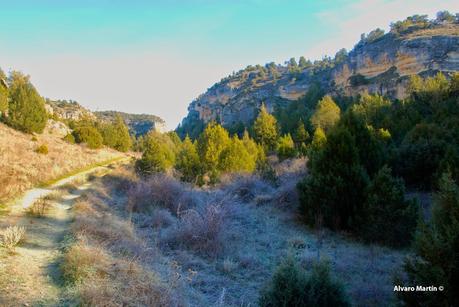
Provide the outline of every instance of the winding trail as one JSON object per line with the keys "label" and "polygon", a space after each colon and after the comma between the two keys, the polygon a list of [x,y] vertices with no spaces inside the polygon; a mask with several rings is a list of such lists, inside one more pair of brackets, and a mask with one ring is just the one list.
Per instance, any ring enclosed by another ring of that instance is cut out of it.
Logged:
{"label": "winding trail", "polygon": [[[60,274],[59,265],[62,254],[62,244],[68,231],[72,217],[70,210],[75,201],[90,189],[92,184],[88,179],[88,175],[93,174],[97,177],[101,177],[112,171],[118,165],[127,163],[128,159],[123,159],[104,166],[100,166],[64,179],[47,188],[37,188],[30,190],[20,199],[14,203],[8,216],[0,217],[0,229],[10,225],[26,226],[26,238],[24,243],[17,247],[14,255],[0,248],[0,306],[68,306],[62,294],[62,280]],[[44,217],[34,217],[26,214],[26,209],[39,199],[46,196],[50,197],[50,208]],[[64,189],[66,184],[75,184],[76,189]]]}

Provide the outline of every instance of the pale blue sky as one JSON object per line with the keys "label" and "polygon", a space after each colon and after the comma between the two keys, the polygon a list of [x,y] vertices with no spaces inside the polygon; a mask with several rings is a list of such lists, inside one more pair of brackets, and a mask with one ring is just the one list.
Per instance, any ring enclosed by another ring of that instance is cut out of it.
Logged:
{"label": "pale blue sky", "polygon": [[157,114],[167,120],[168,128],[174,128],[186,113],[187,105],[197,96],[223,77],[250,64],[262,64],[272,61],[280,63],[289,58],[303,55],[313,60],[326,55],[333,55],[340,47],[352,48],[361,34],[378,27],[387,29],[390,22],[416,13],[433,15],[437,11],[445,9],[459,13],[459,1],[391,0],[324,0],[320,1],[298,0],[221,0],[91,1],[87,0],[79,1],[50,0],[44,1],[0,1],[0,66],[5,70],[18,69],[29,74],[42,95],[52,98],[74,99],[93,110],[113,109],[130,112]]}

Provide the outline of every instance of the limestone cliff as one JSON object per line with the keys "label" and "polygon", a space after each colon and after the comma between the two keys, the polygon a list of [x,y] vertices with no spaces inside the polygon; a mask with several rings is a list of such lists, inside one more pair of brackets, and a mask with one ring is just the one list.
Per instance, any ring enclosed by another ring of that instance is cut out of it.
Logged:
{"label": "limestone cliff", "polygon": [[186,129],[197,122],[206,123],[212,120],[219,120],[223,125],[230,126],[241,122],[248,125],[255,117],[262,102],[272,111],[276,105],[282,105],[297,99],[306,94],[309,88],[314,85],[319,85],[324,92],[334,95],[354,96],[362,92],[376,93],[399,99],[404,98],[407,81],[410,75],[417,74],[424,76],[432,75],[440,71],[448,75],[459,70],[459,25],[457,21],[448,23],[432,22],[420,28],[410,28],[402,33],[392,31],[386,34],[360,41],[353,50],[338,59],[338,55],[334,59],[326,58],[313,64],[293,66],[289,64],[285,66],[272,64],[251,66],[223,79],[208,90],[189,105],[187,117],[183,120],[182,127]]}

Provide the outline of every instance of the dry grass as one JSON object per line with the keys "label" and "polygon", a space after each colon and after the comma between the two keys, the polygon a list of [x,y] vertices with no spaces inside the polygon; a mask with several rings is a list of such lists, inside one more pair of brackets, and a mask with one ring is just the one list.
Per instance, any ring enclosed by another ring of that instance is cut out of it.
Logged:
{"label": "dry grass", "polygon": [[41,155],[34,152],[36,146],[36,142],[32,141],[30,135],[19,132],[0,123],[0,201],[6,201],[20,194],[26,190],[43,182],[46,182],[72,172],[77,169],[80,169],[88,165],[108,160],[121,155],[113,150],[91,150],[83,146],[69,144],[56,135],[46,133],[36,136],[41,143],[47,144],[50,152],[46,155]]}
{"label": "dry grass", "polygon": [[74,206],[75,219],[71,229],[76,242],[67,249],[62,266],[63,275],[69,285],[70,293],[74,293],[76,303],[86,306],[179,306],[177,299],[173,294],[174,290],[169,284],[162,281],[152,268],[144,267],[139,259],[145,254],[150,254],[144,248],[141,240],[137,238],[129,221],[119,216],[110,190],[116,186],[112,177],[103,178],[106,187],[93,190],[84,201],[77,201]]}
{"label": "dry grass", "polygon": [[1,232],[0,241],[0,246],[6,249],[10,252],[14,252],[17,245],[24,241],[26,231],[24,227],[14,226],[9,226]]}
{"label": "dry grass", "polygon": [[69,248],[65,255],[62,268],[64,277],[67,282],[76,286],[79,296],[80,304],[87,306],[173,306],[169,291],[153,273],[143,268],[136,262],[110,256],[103,247],[97,246],[98,247],[90,246],[84,239],[80,239],[80,241]]}

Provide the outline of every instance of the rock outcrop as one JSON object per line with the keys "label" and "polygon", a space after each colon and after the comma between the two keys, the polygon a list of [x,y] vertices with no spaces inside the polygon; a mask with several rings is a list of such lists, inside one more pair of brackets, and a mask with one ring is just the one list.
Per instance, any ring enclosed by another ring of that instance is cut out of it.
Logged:
{"label": "rock outcrop", "polygon": [[230,126],[240,123],[248,124],[254,119],[262,102],[271,111],[278,105],[284,105],[305,95],[312,86],[319,86],[324,92],[332,95],[353,96],[363,92],[376,93],[400,100],[406,96],[406,86],[410,75],[416,74],[426,76],[441,72],[448,74],[459,71],[459,23],[444,24],[432,23],[428,27],[406,31],[402,35],[393,31],[369,41],[362,40],[342,59],[326,59],[307,65],[293,67],[270,64],[263,66],[250,66],[220,81],[191,103],[188,108],[189,113],[180,126],[186,130],[198,123],[204,124],[212,120],[219,120],[223,125]]}

